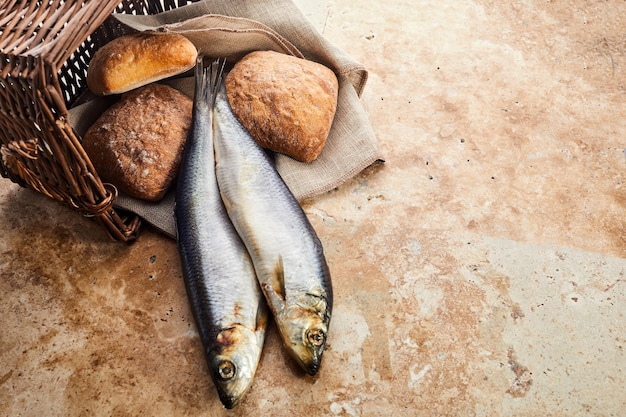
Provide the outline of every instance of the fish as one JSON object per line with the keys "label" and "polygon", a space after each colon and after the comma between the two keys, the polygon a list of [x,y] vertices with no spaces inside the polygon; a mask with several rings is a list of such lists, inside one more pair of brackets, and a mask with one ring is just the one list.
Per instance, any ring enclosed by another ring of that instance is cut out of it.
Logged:
{"label": "fish", "polygon": [[333,302],[333,293],[330,273],[321,242],[299,203],[280,176],[270,155],[258,145],[234,114],[227,97],[223,82],[216,97],[214,110],[215,128],[214,142],[216,162],[216,173],[221,196],[231,221],[245,244],[252,259],[260,285],[286,350],[309,376],[318,373],[328,336]]}
{"label": "fish", "polygon": [[230,220],[221,199],[216,178],[213,140],[214,136],[213,106],[223,70],[216,61],[204,68],[200,57],[194,69],[195,87],[192,115],[192,124],[189,132],[177,181],[175,209],[177,245],[180,257],[186,290],[212,379],[224,408],[232,409],[239,403],[251,386],[262,353],[269,313],[257,279],[253,263],[246,248]]}

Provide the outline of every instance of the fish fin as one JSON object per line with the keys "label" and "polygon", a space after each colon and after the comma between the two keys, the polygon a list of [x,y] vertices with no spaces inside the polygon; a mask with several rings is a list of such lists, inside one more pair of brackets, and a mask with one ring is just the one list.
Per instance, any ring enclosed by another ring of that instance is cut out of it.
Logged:
{"label": "fish fin", "polygon": [[273,271],[271,283],[275,293],[276,293],[284,303],[285,297],[284,272],[284,268],[282,256],[279,256]]}
{"label": "fish fin", "polygon": [[282,257],[279,258],[272,272],[271,271],[270,281],[262,283],[262,289],[265,294],[270,307],[274,313],[284,308],[285,302],[284,273]]}
{"label": "fish fin", "polygon": [[268,319],[267,308],[264,301],[259,304],[259,306],[257,309],[255,321],[255,329],[256,331],[263,330],[266,328]]}

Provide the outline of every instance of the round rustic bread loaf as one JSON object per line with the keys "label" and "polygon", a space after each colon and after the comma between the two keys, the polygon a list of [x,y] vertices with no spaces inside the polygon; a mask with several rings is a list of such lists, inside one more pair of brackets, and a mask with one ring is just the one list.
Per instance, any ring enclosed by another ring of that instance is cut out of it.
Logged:
{"label": "round rustic bread loaf", "polygon": [[87,79],[87,84],[90,90],[96,95],[120,94],[150,83],[185,72],[194,66],[198,55],[194,44],[181,34],[146,31],[122,36],[107,43],[95,53],[88,68]]}
{"label": "round rustic bread loaf", "polygon": [[160,200],[172,184],[181,161],[184,146],[191,123],[192,101],[174,88],[159,84],[151,84],[124,94],[119,101],[106,110],[88,130],[83,139],[83,146],[98,173],[103,180],[114,185],[132,197],[152,201]]}
{"label": "round rustic bread loaf", "polygon": [[288,155],[302,162],[311,162],[317,158],[325,145],[334,117],[337,105],[338,81],[332,70],[318,63],[272,51],[256,51],[247,55],[237,62],[226,78],[225,82],[228,99],[235,114],[251,135],[262,147]]}

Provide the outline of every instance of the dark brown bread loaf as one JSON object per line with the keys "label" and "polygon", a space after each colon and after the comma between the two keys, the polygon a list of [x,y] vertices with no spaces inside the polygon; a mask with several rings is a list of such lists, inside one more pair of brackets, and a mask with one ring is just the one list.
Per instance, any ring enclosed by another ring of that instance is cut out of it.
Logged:
{"label": "dark brown bread loaf", "polygon": [[177,173],[188,131],[191,124],[192,102],[189,98],[171,87],[159,84],[150,84],[127,93],[116,103],[103,113],[84,135],[83,146],[103,181],[111,183],[132,197],[153,201],[161,199],[171,185]]}

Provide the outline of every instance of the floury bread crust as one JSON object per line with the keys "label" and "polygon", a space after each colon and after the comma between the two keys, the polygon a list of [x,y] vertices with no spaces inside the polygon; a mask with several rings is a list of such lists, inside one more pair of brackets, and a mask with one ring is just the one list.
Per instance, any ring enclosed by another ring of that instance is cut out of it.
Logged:
{"label": "floury bread crust", "polygon": [[245,56],[235,65],[226,78],[226,89],[229,101],[236,116],[253,137],[262,147],[288,155],[301,162],[310,162],[316,159],[324,148],[334,117],[337,105],[338,81],[332,70],[318,63],[271,51],[255,51]]}
{"label": "floury bread crust", "polygon": [[93,93],[99,95],[120,94],[150,83],[185,72],[194,66],[198,53],[193,43],[180,34],[147,31],[128,35],[122,36],[111,41],[97,51],[90,63],[87,76],[87,85]]}
{"label": "floury bread crust", "polygon": [[111,183],[132,197],[150,201],[160,200],[172,184],[181,161],[184,146],[191,123],[192,102],[188,97],[171,87],[159,84],[151,84],[127,93],[104,113],[89,129],[84,136],[83,146],[103,181]]}

